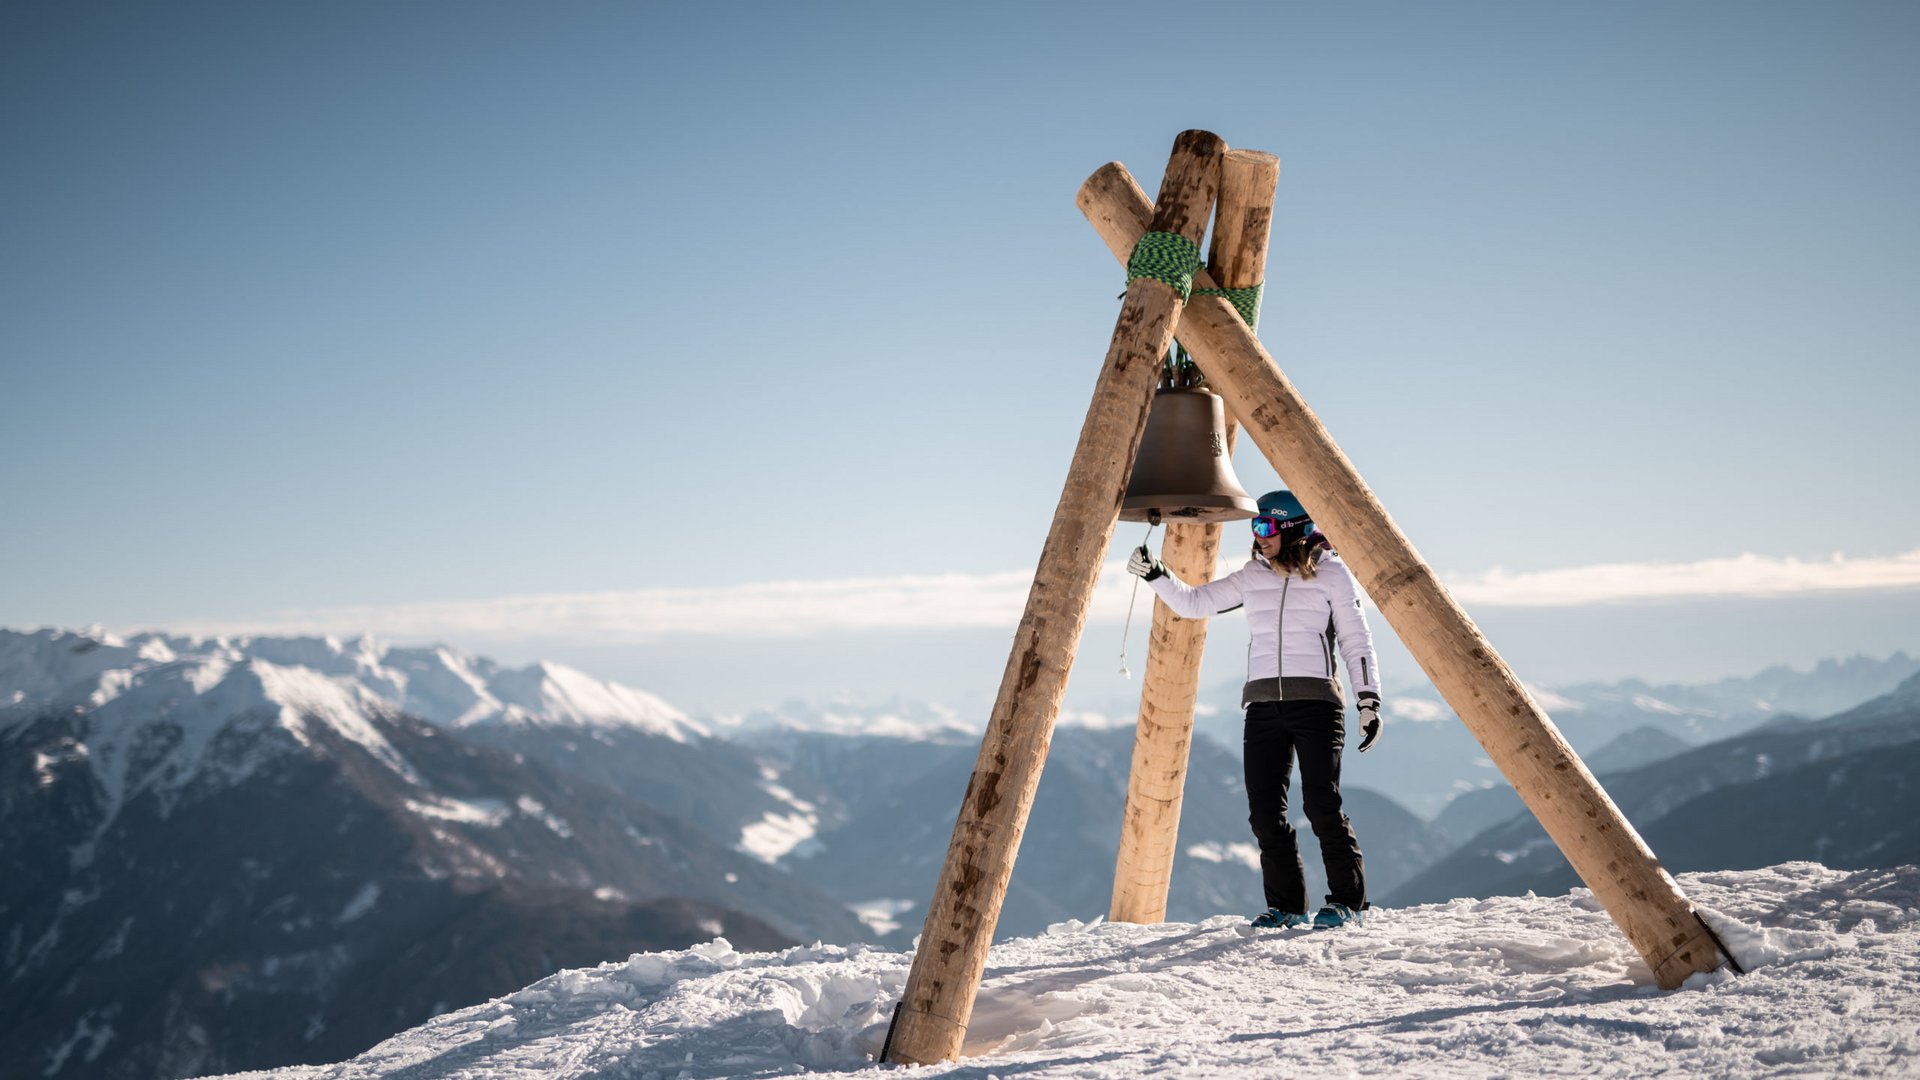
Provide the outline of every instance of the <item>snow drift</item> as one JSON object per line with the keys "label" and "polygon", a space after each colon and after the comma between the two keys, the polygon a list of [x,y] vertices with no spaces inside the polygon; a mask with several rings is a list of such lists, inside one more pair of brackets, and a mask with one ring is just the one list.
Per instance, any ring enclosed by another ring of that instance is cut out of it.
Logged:
{"label": "snow drift", "polygon": [[[1239,916],[1151,926],[1068,923],[993,948],[963,1061],[913,1070],[913,1076],[1073,1077],[1343,1075],[1885,1075],[1920,1071],[1920,867],[1845,872],[1794,862],[1769,869],[1686,874],[1681,883],[1750,973],[1698,975],[1679,991],[1664,992],[1589,894],[1511,897],[1379,910],[1361,931],[1253,932]],[[442,1016],[343,1063],[244,1075],[282,1080],[354,1080],[395,1075],[503,1080],[570,1077],[668,1078],[899,1073],[873,1064],[912,957],[904,952],[824,945],[745,955],[718,939],[685,951],[640,954],[595,968],[563,971],[508,996]]]}

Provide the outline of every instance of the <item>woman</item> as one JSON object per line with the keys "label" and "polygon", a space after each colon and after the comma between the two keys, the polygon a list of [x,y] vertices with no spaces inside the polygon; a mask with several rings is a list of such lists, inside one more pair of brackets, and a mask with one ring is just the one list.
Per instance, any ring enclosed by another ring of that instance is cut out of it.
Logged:
{"label": "woman", "polygon": [[[1259,498],[1252,556],[1245,566],[1216,581],[1196,587],[1180,582],[1142,546],[1130,558],[1127,570],[1143,578],[1177,615],[1198,619],[1244,607],[1250,630],[1249,667],[1245,689],[1244,763],[1252,829],[1259,845],[1267,911],[1253,919],[1253,926],[1326,928],[1360,924],[1367,905],[1362,854],[1342,804],[1339,788],[1340,756],[1344,743],[1344,701],[1334,656],[1344,657],[1365,736],[1357,749],[1368,751],[1381,731],[1378,667],[1355,580],[1291,493],[1282,489]],[[1322,851],[1329,890],[1324,907],[1309,921],[1297,838],[1287,816],[1290,771],[1298,756],[1304,809]]]}

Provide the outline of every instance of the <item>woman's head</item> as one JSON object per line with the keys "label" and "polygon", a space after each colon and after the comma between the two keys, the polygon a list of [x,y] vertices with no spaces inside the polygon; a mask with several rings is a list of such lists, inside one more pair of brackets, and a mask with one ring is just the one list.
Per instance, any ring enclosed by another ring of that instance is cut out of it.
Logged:
{"label": "woman's head", "polygon": [[1257,547],[1265,554],[1285,547],[1309,534],[1312,527],[1311,519],[1297,498],[1288,490],[1276,490],[1261,496],[1258,501],[1258,514],[1251,523]]}
{"label": "woman's head", "polygon": [[1316,536],[1311,520],[1297,498],[1284,489],[1262,495],[1258,501],[1259,515],[1253,519],[1254,551],[1279,570],[1299,572],[1306,576],[1313,576],[1313,551],[1317,546],[1310,538]]}

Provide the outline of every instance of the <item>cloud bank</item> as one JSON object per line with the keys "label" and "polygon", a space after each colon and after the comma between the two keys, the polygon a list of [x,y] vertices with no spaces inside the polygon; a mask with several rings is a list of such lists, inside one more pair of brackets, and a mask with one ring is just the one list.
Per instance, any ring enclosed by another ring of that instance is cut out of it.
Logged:
{"label": "cloud bank", "polygon": [[[980,574],[952,574],[513,596],[482,600],[411,603],[286,611],[255,619],[189,622],[171,629],[207,635],[372,633],[389,639],[451,641],[478,646],[491,642],[587,641],[605,644],[642,644],[680,635],[738,638],[785,638],[844,632],[979,629],[1012,630],[1025,606],[1031,570]],[[1467,609],[1501,607],[1571,607],[1660,600],[1779,596],[1920,587],[1920,548],[1890,557],[1851,558],[1838,554],[1820,561],[1747,555],[1685,563],[1619,563],[1520,573],[1495,569],[1476,575],[1448,576],[1448,587]],[[1115,563],[1103,568],[1089,621],[1117,623],[1130,616],[1138,624],[1151,618],[1152,597]]]}
{"label": "cloud bank", "polygon": [[1813,561],[1748,554],[1688,563],[1620,563],[1511,574],[1497,568],[1479,575],[1448,580],[1449,589],[1464,606],[1557,607],[1667,599],[1733,597],[1779,597],[1812,593],[1896,589],[1920,586],[1920,548],[1896,556],[1854,559],[1837,553],[1825,560]]}

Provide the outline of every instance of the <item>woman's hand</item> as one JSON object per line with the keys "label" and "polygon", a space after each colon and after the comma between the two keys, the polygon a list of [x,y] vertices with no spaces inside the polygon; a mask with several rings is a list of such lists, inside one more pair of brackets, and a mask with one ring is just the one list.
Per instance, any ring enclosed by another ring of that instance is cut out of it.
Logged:
{"label": "woman's hand", "polygon": [[1127,572],[1150,582],[1166,574],[1164,566],[1157,560],[1153,559],[1146,545],[1143,544],[1133,551],[1126,565]]}
{"label": "woman's hand", "polygon": [[1357,748],[1359,752],[1365,753],[1375,744],[1382,730],[1383,722],[1380,713],[1380,699],[1370,694],[1360,698],[1357,707],[1361,730],[1364,736]]}

